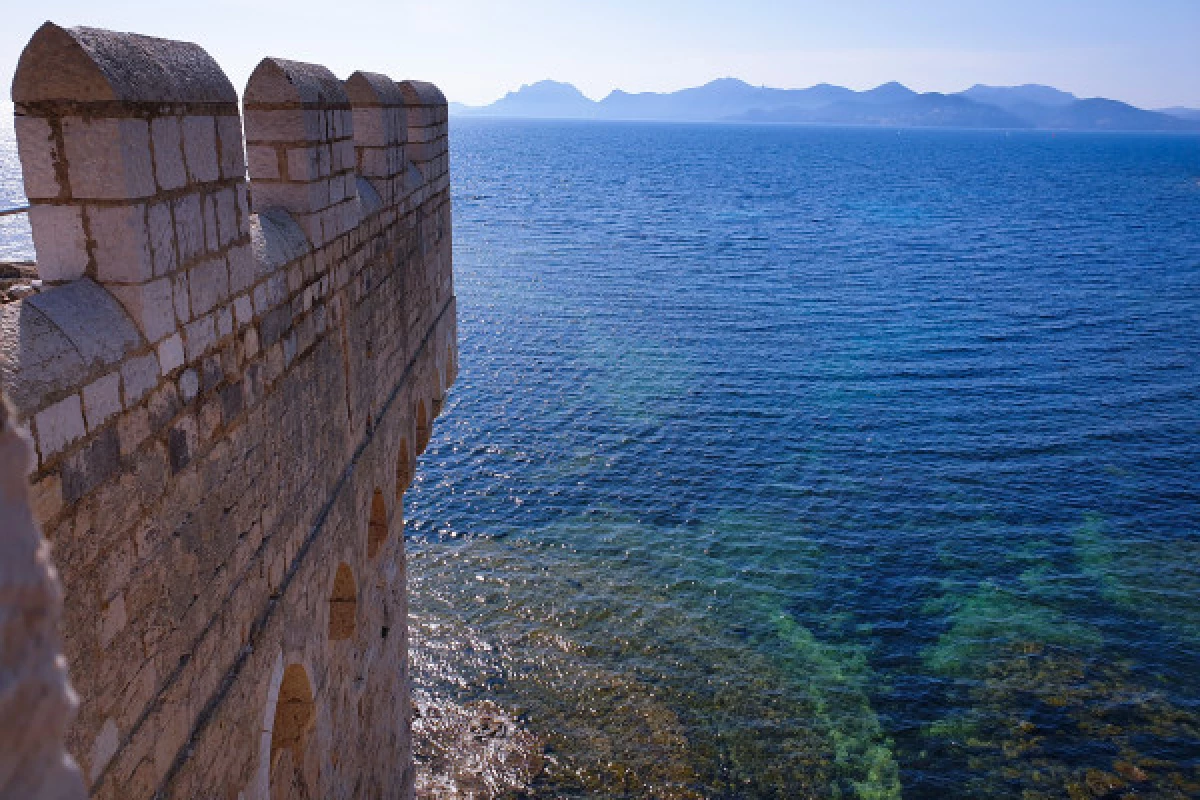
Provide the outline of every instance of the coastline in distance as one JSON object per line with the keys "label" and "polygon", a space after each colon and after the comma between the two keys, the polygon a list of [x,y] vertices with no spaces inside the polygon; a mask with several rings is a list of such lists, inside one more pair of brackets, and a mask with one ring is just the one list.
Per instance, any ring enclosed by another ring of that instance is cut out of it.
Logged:
{"label": "coastline in distance", "polygon": [[933,127],[1143,132],[1200,132],[1200,109],[1174,108],[1151,111],[1106,98],[1082,98],[1052,87],[1033,84],[1010,87],[977,85],[957,94],[919,93],[893,81],[863,92],[823,83],[804,89],[782,89],[754,86],[734,78],[722,78],[701,86],[667,93],[614,91],[600,101],[591,100],[571,84],[547,80],[523,86],[489,105],[472,107],[452,102],[450,113],[461,116],[487,116],[520,118],[857,125],[893,127]]}

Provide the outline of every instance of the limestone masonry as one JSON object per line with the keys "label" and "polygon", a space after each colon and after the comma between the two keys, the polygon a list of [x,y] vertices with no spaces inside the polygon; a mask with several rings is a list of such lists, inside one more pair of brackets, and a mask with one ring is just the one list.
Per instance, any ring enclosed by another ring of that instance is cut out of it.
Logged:
{"label": "limestone masonry", "polygon": [[[256,67],[241,98],[210,55],[194,44],[46,23],[22,53],[13,84],[17,137],[37,258],[36,275],[7,288],[0,306],[0,380],[16,411],[0,422],[0,797],[74,797],[83,787],[97,798],[409,798],[413,792],[402,499],[457,369],[445,97],[432,85],[358,71],[342,82],[324,67],[267,57]],[[70,722],[71,695],[55,651],[60,606],[62,647],[80,707]],[[34,520],[46,536],[63,587],[59,592]]]}

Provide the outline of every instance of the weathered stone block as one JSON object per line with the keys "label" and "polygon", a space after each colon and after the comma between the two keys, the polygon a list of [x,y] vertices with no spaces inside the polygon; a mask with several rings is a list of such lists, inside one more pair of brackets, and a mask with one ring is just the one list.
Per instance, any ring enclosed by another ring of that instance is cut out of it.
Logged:
{"label": "weathered stone block", "polygon": [[327,181],[314,181],[302,183],[280,183],[260,182],[254,183],[254,206],[261,211],[273,208],[283,208],[295,214],[311,213],[327,207],[329,203]]}
{"label": "weathered stone block", "polygon": [[159,343],[157,350],[160,366],[163,373],[168,374],[184,364],[185,358],[182,338],[179,333],[174,333]]}
{"label": "weathered stone block", "polygon": [[238,218],[236,194],[232,188],[221,190],[213,195],[218,233],[219,246],[224,247],[237,239],[241,234]]}
{"label": "weathered stone block", "polygon": [[87,251],[82,209],[77,206],[61,206],[35,205],[30,209],[29,216],[37,258],[37,268],[40,279],[51,283],[71,281],[83,277],[91,261]]}
{"label": "weathered stone block", "polygon": [[15,131],[23,176],[26,196],[32,199],[54,199],[60,196],[64,187],[60,183],[56,165],[63,163],[58,143],[51,127],[45,119],[18,114],[15,118]]}
{"label": "weathered stone block", "polygon": [[219,156],[217,148],[215,119],[210,116],[193,116],[184,116],[181,122],[186,162],[191,180],[200,183],[212,182],[220,178]]}
{"label": "weathered stone block", "polygon": [[[325,124],[320,112],[297,109],[269,110],[251,109],[246,112],[244,123],[247,143],[304,143],[325,137]],[[251,170],[251,180],[257,179],[257,175]]]}
{"label": "weathered stone block", "polygon": [[369,107],[367,108],[354,108],[353,114],[354,142],[360,146],[381,147],[389,143],[388,133],[383,111],[385,110],[378,107]]}
{"label": "weathered stone block", "polygon": [[64,461],[62,471],[64,503],[73,503],[89,493],[102,483],[116,474],[119,464],[119,447],[115,430],[111,427],[105,427],[91,441]]}
{"label": "weathered stone block", "polygon": [[150,205],[147,214],[147,228],[154,273],[157,276],[167,275],[177,268],[177,258],[174,223],[172,219],[170,206],[166,202]]}
{"label": "weathered stone block", "polygon": [[227,304],[217,309],[215,325],[218,339],[221,339],[229,335],[233,332],[233,310]]}
{"label": "weathered stone block", "polygon": [[190,193],[175,201],[173,209],[180,264],[186,265],[204,252],[205,243],[203,214],[200,196]]}
{"label": "weathered stone block", "polygon": [[191,312],[196,315],[205,314],[227,299],[229,294],[229,281],[227,265],[224,256],[215,256],[198,264],[190,270],[188,278],[191,300]]}
{"label": "weathered stone block", "polygon": [[243,327],[251,323],[254,315],[252,302],[250,296],[244,294],[235,298],[234,303],[234,308],[237,325]]}
{"label": "weathered stone block", "polygon": [[220,242],[217,221],[216,199],[214,195],[209,195],[202,198],[202,209],[205,232],[205,245],[208,252],[217,252],[220,248]]}
{"label": "weathered stone block", "polygon": [[275,147],[267,145],[250,145],[247,150],[247,155],[250,173],[254,181],[277,181],[283,178],[279,169],[279,154]]}
{"label": "weathered stone block", "polygon": [[320,177],[319,155],[322,151],[322,148],[311,146],[288,148],[286,154],[288,173],[287,179],[291,181],[304,182],[313,181]]}
{"label": "weathered stone block", "polygon": [[257,329],[253,327],[249,327],[245,332],[243,339],[243,345],[246,357],[251,359],[256,357],[260,350],[260,344],[259,335]]}
{"label": "weathered stone block", "polygon": [[141,119],[122,119],[65,117],[62,122],[64,145],[72,196],[76,199],[135,199],[148,197],[156,192],[151,154],[148,122]]}
{"label": "weathered stone block", "polygon": [[151,255],[147,225],[147,208],[141,204],[117,206],[94,206],[87,209],[91,235],[95,245],[94,255],[97,279],[102,283],[138,283],[152,278],[154,274],[154,263]]}
{"label": "weathered stone block", "polygon": [[199,376],[195,369],[189,369],[180,374],[178,383],[179,387],[179,396],[183,403],[191,403],[195,398],[199,391]]}
{"label": "weathered stone block", "polygon": [[184,416],[168,433],[168,453],[172,472],[179,472],[189,464],[198,444],[198,432],[196,419],[191,416]]}
{"label": "weathered stone block", "polygon": [[126,408],[132,407],[139,403],[151,389],[158,385],[161,375],[160,365],[155,353],[148,353],[128,360],[122,367],[121,371],[123,382]]}
{"label": "weathered stone block", "polygon": [[343,176],[339,175],[332,178],[328,179],[329,189],[329,200],[331,204],[339,203],[346,199],[345,184],[343,180]]}
{"label": "weathered stone block", "polygon": [[332,170],[336,172],[340,172],[354,169],[355,163],[355,150],[354,141],[349,139],[344,139],[333,144],[331,148],[332,160]]}
{"label": "weathered stone block", "polygon": [[43,463],[54,457],[72,443],[82,438],[86,432],[80,395],[75,394],[48,406],[35,415],[36,439],[40,456]]}
{"label": "weathered stone block", "polygon": [[273,307],[269,299],[267,284],[263,283],[255,287],[252,293],[253,302],[255,313],[260,316],[270,311]]}
{"label": "weathered stone block", "polygon": [[225,376],[223,364],[218,354],[215,354],[204,357],[200,364],[201,386],[201,391],[206,392],[212,389],[222,382]]}
{"label": "weathered stone block", "polygon": [[262,346],[270,347],[278,341],[291,326],[292,316],[290,307],[282,306],[266,313],[263,317],[259,327],[259,333]]}
{"label": "weathered stone block", "polygon": [[406,109],[406,120],[408,128],[421,127],[436,124],[436,116],[432,108],[416,105],[409,105]]}
{"label": "weathered stone block", "polygon": [[258,275],[258,268],[251,245],[243,244],[231,248],[226,256],[229,270],[229,288],[231,293],[243,292],[253,284]]}
{"label": "weathered stone block", "polygon": [[181,188],[187,184],[187,174],[184,162],[182,134],[178,118],[171,116],[154,118],[151,122],[151,134],[154,152],[155,175],[160,189],[168,191]]}
{"label": "weathered stone block", "polygon": [[180,271],[171,276],[173,309],[177,323],[181,325],[186,323],[192,319],[188,272]]}
{"label": "weathered stone block", "polygon": [[392,166],[389,162],[387,150],[380,148],[361,148],[358,153],[359,161],[359,171],[365,177],[387,177],[393,174]]}
{"label": "weathered stone block", "polygon": [[120,392],[120,372],[113,372],[98,379],[83,389],[83,405],[88,429],[93,432],[100,427],[113,416],[121,411],[122,407]]}
{"label": "weathered stone block", "polygon": [[216,340],[215,328],[213,315],[209,314],[198,318],[187,326],[184,331],[185,339],[185,347],[188,361],[193,362],[197,360],[215,344]]}
{"label": "weathered stone block", "polygon": [[227,385],[221,392],[220,397],[222,414],[225,424],[229,424],[243,412],[243,390],[240,382]]}
{"label": "weathered stone block", "polygon": [[216,117],[217,131],[220,142],[220,163],[221,177],[227,180],[244,178],[246,172],[245,151],[241,121],[240,117],[231,115]]}

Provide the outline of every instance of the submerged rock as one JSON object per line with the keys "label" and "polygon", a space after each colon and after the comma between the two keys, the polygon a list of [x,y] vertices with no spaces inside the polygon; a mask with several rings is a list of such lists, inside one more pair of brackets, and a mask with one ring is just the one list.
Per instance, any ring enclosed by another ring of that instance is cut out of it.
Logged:
{"label": "submerged rock", "polygon": [[419,693],[414,699],[414,754],[418,767],[416,797],[428,800],[493,800],[524,795],[544,767],[543,744],[537,736],[521,728],[518,722],[492,701],[483,701],[461,704]]}

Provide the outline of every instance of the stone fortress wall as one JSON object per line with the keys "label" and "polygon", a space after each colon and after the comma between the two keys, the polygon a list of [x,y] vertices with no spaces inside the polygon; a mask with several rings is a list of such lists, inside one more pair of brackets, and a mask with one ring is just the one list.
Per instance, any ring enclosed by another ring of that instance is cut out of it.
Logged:
{"label": "stone fortress wall", "polygon": [[102,798],[410,797],[413,792],[402,499],[457,369],[445,98],[433,85],[358,71],[342,82],[322,66],[268,58],[257,66],[241,98],[212,57],[194,44],[46,23],[21,55],[13,86],[17,132],[41,286],[0,305],[0,381],[36,445],[28,501],[50,544],[64,589],[62,641],[81,706],[66,740],[92,796]]}

